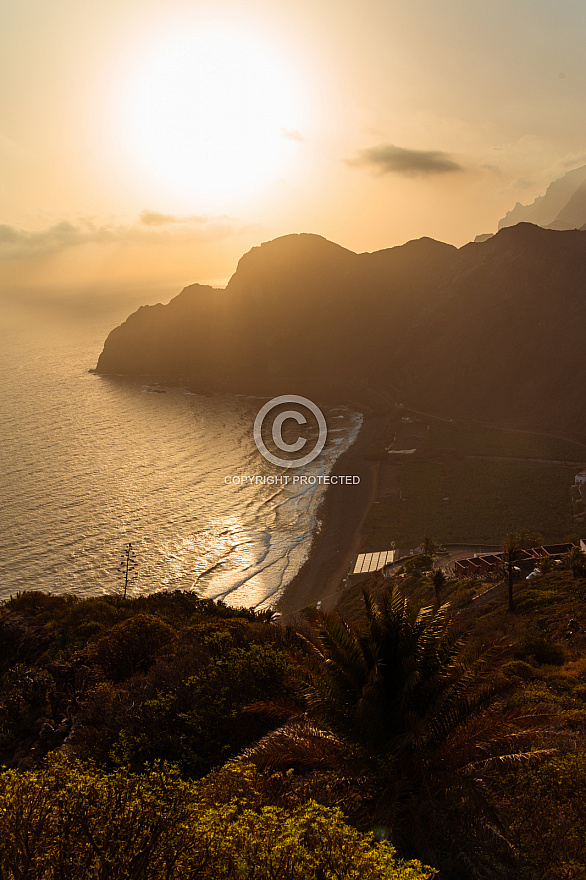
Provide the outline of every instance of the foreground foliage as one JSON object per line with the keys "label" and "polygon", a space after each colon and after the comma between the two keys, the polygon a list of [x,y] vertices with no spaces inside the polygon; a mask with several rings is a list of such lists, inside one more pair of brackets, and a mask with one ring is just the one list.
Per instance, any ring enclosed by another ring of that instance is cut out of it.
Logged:
{"label": "foreground foliage", "polygon": [[[352,624],[342,616],[313,614],[313,633],[270,624],[269,616],[205,601],[190,593],[163,593],[126,601],[114,596],[85,600],[27,592],[0,607],[0,764],[12,768],[0,773],[0,880],[85,880],[157,880],[164,877],[326,878],[358,876],[417,878],[431,874],[416,866],[395,861],[389,843],[403,859],[416,858],[441,870],[441,879],[573,880],[586,878],[586,815],[582,801],[586,783],[586,581],[569,570],[558,570],[516,587],[514,615],[498,591],[459,610],[438,607],[429,572],[416,572],[396,581],[409,600],[380,577],[369,586],[380,599],[362,598]],[[502,654],[483,646],[500,638],[506,648]],[[454,585],[448,580],[441,594],[454,600]]]}
{"label": "foreground foliage", "polygon": [[47,752],[64,745],[84,759],[93,760],[108,770],[120,765],[136,771],[160,758],[176,763],[185,776],[202,776],[274,727],[274,718],[244,712],[246,706],[262,698],[291,695],[291,664],[284,650],[294,636],[282,627],[271,625],[264,615],[200,599],[195,594],[174,592],[125,601],[116,596],[85,600],[28,592],[5,604],[0,621],[0,763],[32,769]]}
{"label": "foreground foliage", "polygon": [[501,782],[503,799],[513,830],[521,849],[519,877],[523,880],[531,880],[536,877],[556,878],[556,880],[574,880],[586,877],[586,804],[583,796],[586,791],[586,753],[573,750],[566,754],[554,757],[537,768],[527,767],[505,777]]}
{"label": "foreground foliage", "polygon": [[378,880],[425,880],[436,875],[416,862],[398,862],[390,845],[377,844],[345,823],[339,810],[331,810],[312,801],[284,806],[265,803],[262,781],[251,767],[230,765],[199,783],[186,783],[164,765],[138,776],[121,771],[107,775],[80,763],[60,758],[51,760],[45,768],[24,774],[9,770],[0,775],[0,876],[5,880],[119,880],[181,880],[214,878],[304,880],[309,877]]}
{"label": "foreground foliage", "polygon": [[[395,587],[384,594],[378,604],[365,592],[366,625],[355,629],[336,615],[324,614],[316,622],[310,658],[305,671],[305,693],[309,715],[322,727],[321,739],[315,728],[305,733],[298,721],[268,735],[246,755],[261,766],[284,769],[292,763],[316,764],[320,752],[332,767],[337,764],[332,735],[364,776],[369,776],[374,821],[402,851],[450,868],[451,876],[495,876],[495,857],[504,865],[514,852],[505,826],[487,787],[496,769],[539,761],[551,753],[538,747],[544,729],[552,724],[556,713],[543,707],[507,706],[503,696],[510,687],[508,680],[494,675],[499,653],[493,650],[465,655],[465,637],[455,626],[447,607],[415,609]],[[494,843],[489,860],[485,858],[488,840]],[[299,743],[305,738],[305,757]]]}

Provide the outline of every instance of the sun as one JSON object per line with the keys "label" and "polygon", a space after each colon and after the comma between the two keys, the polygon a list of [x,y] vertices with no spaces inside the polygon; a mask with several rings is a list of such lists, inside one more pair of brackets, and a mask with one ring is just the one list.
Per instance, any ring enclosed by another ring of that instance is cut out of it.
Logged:
{"label": "sun", "polygon": [[183,202],[197,205],[198,210],[222,210],[252,197],[286,173],[299,150],[301,137],[298,133],[304,124],[304,104],[301,80],[293,67],[274,47],[246,28],[225,23],[211,23],[168,33],[153,44],[136,60],[123,88],[121,104],[125,146],[132,165],[153,185]]}

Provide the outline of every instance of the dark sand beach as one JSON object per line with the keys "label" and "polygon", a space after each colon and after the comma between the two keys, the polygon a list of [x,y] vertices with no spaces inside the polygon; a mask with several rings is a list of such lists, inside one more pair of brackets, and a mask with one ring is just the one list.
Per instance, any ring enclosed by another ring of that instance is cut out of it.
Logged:
{"label": "dark sand beach", "polygon": [[334,607],[339,596],[352,559],[359,550],[362,526],[372,503],[376,497],[378,462],[364,461],[363,452],[380,432],[383,423],[382,419],[373,417],[365,420],[356,441],[337,461],[332,474],[341,475],[360,476],[360,483],[352,485],[333,485],[328,488],[318,514],[320,526],[314,537],[309,556],[294,579],[288,584],[277,606],[286,622],[294,620],[303,608],[321,601],[324,609],[330,610]]}

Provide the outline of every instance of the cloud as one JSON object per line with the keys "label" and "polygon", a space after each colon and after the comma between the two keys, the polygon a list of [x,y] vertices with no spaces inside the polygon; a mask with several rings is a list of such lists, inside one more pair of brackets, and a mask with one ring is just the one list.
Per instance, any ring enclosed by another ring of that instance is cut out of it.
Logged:
{"label": "cloud", "polygon": [[501,169],[497,165],[488,162],[484,162],[479,166],[484,170],[497,174],[501,174]]}
{"label": "cloud", "polygon": [[586,153],[582,153],[569,158],[561,163],[562,167],[572,170],[575,168],[582,167],[586,164]]}
{"label": "cloud", "polygon": [[285,138],[295,141],[303,143],[305,139],[301,133],[296,130],[292,130],[282,129],[282,133]]}
{"label": "cloud", "polygon": [[464,170],[462,166],[451,158],[449,154],[436,150],[424,151],[399,147],[391,144],[384,144],[359,151],[355,159],[347,160],[348,165],[360,167],[369,167],[380,174],[394,173],[404,176],[423,176],[459,172]]}
{"label": "cloud", "polygon": [[5,225],[0,225],[0,255],[7,257],[15,257],[53,252],[90,242],[105,242],[115,240],[117,236],[115,229],[107,226],[98,227],[89,220],[85,220],[76,225],[68,221],[63,221],[42,230],[34,231],[28,231]]}
{"label": "cloud", "polygon": [[179,234],[186,239],[212,240],[225,237],[241,227],[235,220],[227,217],[209,217],[196,215],[183,217],[144,210],[135,223],[126,225],[98,224],[93,219],[83,218],[74,223],[65,220],[40,230],[30,231],[7,225],[0,225],[0,259],[8,259],[41,256],[88,244],[104,244],[142,241],[147,242],[176,241]]}
{"label": "cloud", "polygon": [[203,215],[198,215],[180,216],[162,213],[144,209],[139,216],[139,224],[151,227],[158,227],[177,224],[200,223],[206,223],[210,221],[210,217]]}

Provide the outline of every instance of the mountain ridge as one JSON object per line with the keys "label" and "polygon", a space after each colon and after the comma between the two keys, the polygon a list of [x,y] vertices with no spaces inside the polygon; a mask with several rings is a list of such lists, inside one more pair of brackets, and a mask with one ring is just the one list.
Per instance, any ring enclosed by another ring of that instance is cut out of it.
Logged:
{"label": "mountain ridge", "polygon": [[582,228],[586,225],[586,164],[568,172],[550,183],[543,195],[537,197],[532,203],[525,205],[518,202],[498,223],[498,230],[524,222],[529,222],[543,227],[560,230]]}
{"label": "mountain ridge", "polygon": [[304,233],[268,241],[244,254],[224,291],[192,284],[167,304],[140,309],[108,337],[96,368],[98,373],[148,374],[211,391],[237,390],[257,394],[261,388],[313,387],[311,383],[327,383],[335,397],[356,399],[356,388],[378,393],[426,411],[531,429],[563,432],[578,439],[586,439],[586,408],[580,390],[585,377],[583,340],[586,315],[586,232],[549,230],[523,222],[503,229],[487,241],[469,243],[460,248],[425,238],[380,251],[357,254],[316,235]]}

